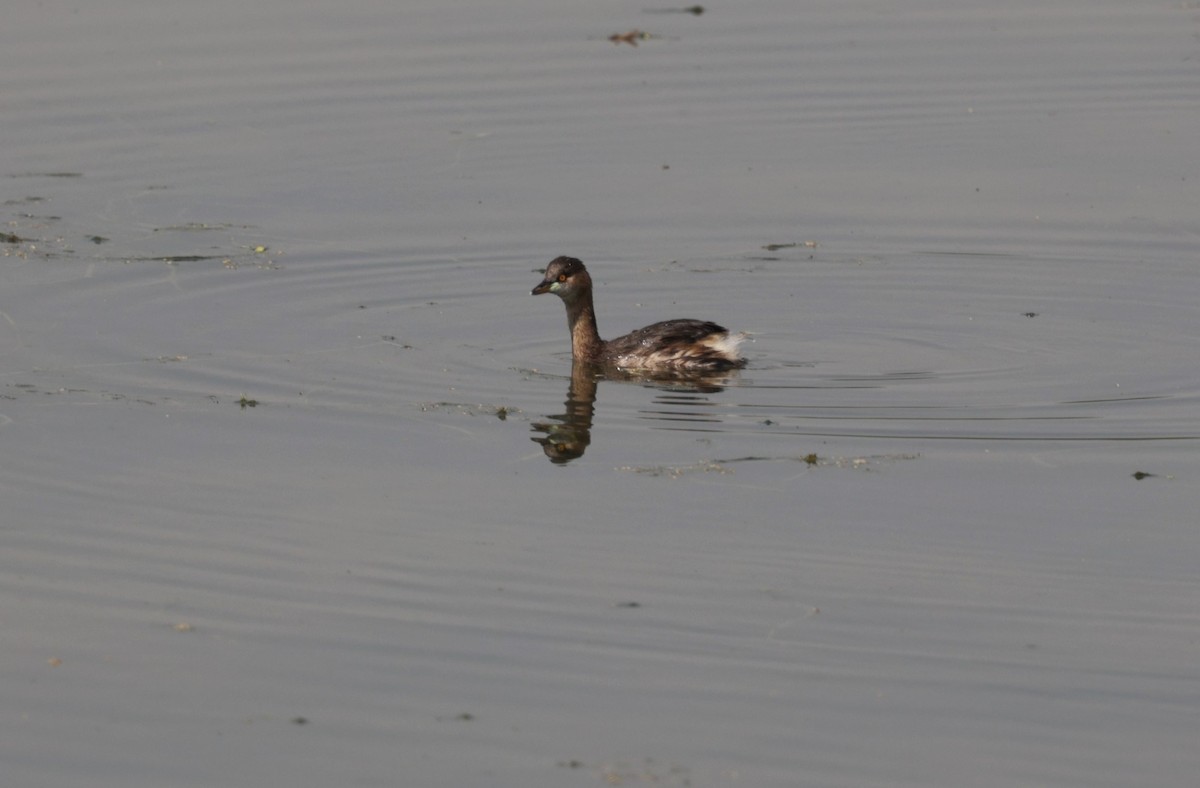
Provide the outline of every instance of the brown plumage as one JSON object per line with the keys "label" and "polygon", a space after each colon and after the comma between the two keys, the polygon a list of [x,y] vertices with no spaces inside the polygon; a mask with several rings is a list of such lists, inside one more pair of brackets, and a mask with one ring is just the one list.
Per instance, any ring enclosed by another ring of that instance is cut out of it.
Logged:
{"label": "brown plumage", "polygon": [[555,293],[565,302],[572,339],[572,353],[575,361],[610,366],[625,370],[670,371],[721,371],[745,366],[746,361],[739,355],[738,346],[745,338],[744,334],[731,335],[725,328],[712,322],[689,319],[670,320],[653,324],[608,341],[602,340],[597,329],[590,276],[580,260],[563,256],[555,259],[547,266],[543,280],[532,290],[532,294]]}

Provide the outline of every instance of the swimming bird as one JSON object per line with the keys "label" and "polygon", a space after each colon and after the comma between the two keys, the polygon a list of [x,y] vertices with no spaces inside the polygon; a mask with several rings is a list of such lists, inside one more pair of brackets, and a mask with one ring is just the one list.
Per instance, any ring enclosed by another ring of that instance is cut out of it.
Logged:
{"label": "swimming bird", "polygon": [[658,372],[717,372],[745,366],[746,361],[739,353],[739,346],[746,334],[731,335],[727,329],[713,322],[690,319],[678,319],[659,322],[607,341],[600,338],[595,317],[592,280],[582,262],[576,258],[561,256],[551,261],[545,270],[543,281],[533,288],[532,294],[554,293],[562,299],[566,307],[572,342],[573,361],[631,370]]}

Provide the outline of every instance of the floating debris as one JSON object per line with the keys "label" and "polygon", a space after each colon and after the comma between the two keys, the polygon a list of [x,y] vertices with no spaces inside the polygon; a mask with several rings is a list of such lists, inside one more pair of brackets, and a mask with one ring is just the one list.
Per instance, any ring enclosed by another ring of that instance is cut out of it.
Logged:
{"label": "floating debris", "polygon": [[803,244],[794,242],[788,243],[768,244],[761,247],[763,249],[769,251],[774,251],[802,246],[806,248],[818,248],[818,242],[809,240],[802,243]]}
{"label": "floating debris", "polygon": [[521,412],[519,408],[509,406],[480,404],[458,403],[444,401],[422,403],[419,408],[424,412],[437,411],[458,413],[464,415],[486,415],[495,416],[501,420],[506,420],[511,415]]}
{"label": "floating debris", "polygon": [[598,767],[599,777],[605,784],[617,786],[629,785],[691,786],[693,784],[691,772],[687,767],[669,763],[659,764],[652,758],[645,758],[640,765],[623,763],[603,764]]}
{"label": "floating debris", "polygon": [[450,720],[464,722],[474,721],[475,717],[471,712],[462,712],[452,717],[440,716],[435,717],[436,721],[442,722]]}
{"label": "floating debris", "polygon": [[695,5],[690,7],[678,8],[644,9],[644,13],[658,14],[673,13],[684,13],[699,16],[705,13],[705,8],[700,5]]}
{"label": "floating debris", "polygon": [[867,471],[873,471],[880,463],[917,459],[921,454],[900,454],[834,458],[824,458],[814,453],[796,456],[750,456],[702,461],[688,465],[676,466],[665,465],[655,466],[621,466],[616,469],[655,477],[664,476],[675,479],[694,472],[715,472],[725,474],[734,474],[734,469],[728,466],[738,463],[751,462],[801,462],[811,468],[830,467]]}
{"label": "floating debris", "polygon": [[724,474],[732,474],[733,470],[726,467],[719,461],[701,461],[690,465],[678,466],[663,465],[655,466],[619,466],[617,470],[636,473],[654,477],[664,476],[675,479],[691,473],[701,472],[705,473],[714,472]]}
{"label": "floating debris", "polygon": [[176,264],[184,262],[196,262],[217,259],[217,256],[207,255],[170,255],[166,256],[153,258],[130,258],[131,260],[150,261],[158,261],[165,262],[169,264]]}
{"label": "floating debris", "polygon": [[609,40],[616,44],[626,43],[633,47],[637,47],[639,41],[663,38],[660,36],[636,29],[622,33],[616,33],[609,36]]}
{"label": "floating debris", "polygon": [[189,222],[184,224],[159,227],[153,228],[153,232],[184,232],[207,231],[214,231],[238,229],[255,229],[253,225],[242,225],[225,222],[212,223],[200,222]]}

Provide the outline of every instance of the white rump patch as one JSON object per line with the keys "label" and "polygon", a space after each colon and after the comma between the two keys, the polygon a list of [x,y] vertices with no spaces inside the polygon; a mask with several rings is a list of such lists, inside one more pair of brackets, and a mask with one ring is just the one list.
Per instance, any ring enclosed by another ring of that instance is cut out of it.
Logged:
{"label": "white rump patch", "polygon": [[740,360],[740,345],[749,337],[746,333],[740,332],[736,334],[714,334],[703,339],[701,343],[711,348],[717,353],[731,361]]}

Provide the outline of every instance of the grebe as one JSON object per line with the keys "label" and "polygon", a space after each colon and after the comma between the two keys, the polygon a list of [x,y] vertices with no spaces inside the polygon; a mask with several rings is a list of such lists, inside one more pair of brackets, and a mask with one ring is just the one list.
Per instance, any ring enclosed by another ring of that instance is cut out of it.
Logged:
{"label": "grebe", "polygon": [[555,293],[565,302],[572,339],[572,355],[576,362],[611,366],[624,370],[699,372],[708,371],[715,372],[743,367],[747,361],[739,353],[738,346],[746,338],[746,334],[731,335],[724,327],[712,322],[689,319],[680,319],[658,322],[612,340],[602,340],[598,334],[592,294],[592,281],[582,261],[561,255],[547,266],[542,282],[532,289],[532,294]]}

